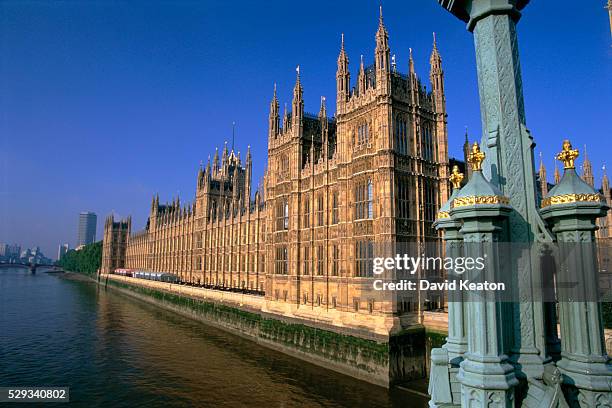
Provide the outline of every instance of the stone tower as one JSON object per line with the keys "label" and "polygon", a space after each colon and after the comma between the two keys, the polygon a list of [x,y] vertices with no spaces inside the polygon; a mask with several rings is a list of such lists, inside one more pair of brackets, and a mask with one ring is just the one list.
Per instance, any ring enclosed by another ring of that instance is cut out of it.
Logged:
{"label": "stone tower", "polygon": [[592,169],[592,165],[589,159],[588,158],[586,146],[585,144],[584,149],[584,157],[582,169],[583,170],[582,177],[583,180],[592,187],[594,187],[594,177]]}
{"label": "stone tower", "polygon": [[126,253],[126,248],[129,238],[131,230],[131,217],[115,222],[114,215],[110,215],[105,220],[103,240],[103,252],[101,268],[101,273],[111,273],[116,269],[125,267]]}
{"label": "stone tower", "polygon": [[362,278],[370,277],[375,248],[394,242],[438,242],[439,236],[432,226],[438,206],[448,198],[447,119],[442,60],[435,38],[430,58],[431,91],[427,91],[416,73],[411,53],[407,75],[392,67],[388,33],[381,10],[375,35],[374,63],[368,66],[361,56],[356,84],[352,85],[343,34],[337,61],[336,84],[337,103],[335,119],[328,118],[324,98],[317,116],[304,112],[303,88],[298,67],[290,113],[280,121],[276,91],[270,105],[268,141],[269,171],[266,178],[268,231],[267,236],[267,266],[271,272],[266,275],[266,311],[308,317],[323,310],[352,317],[345,324],[362,326],[366,318],[377,332],[388,334],[417,322],[421,306],[417,300],[411,305],[398,306],[362,284]]}

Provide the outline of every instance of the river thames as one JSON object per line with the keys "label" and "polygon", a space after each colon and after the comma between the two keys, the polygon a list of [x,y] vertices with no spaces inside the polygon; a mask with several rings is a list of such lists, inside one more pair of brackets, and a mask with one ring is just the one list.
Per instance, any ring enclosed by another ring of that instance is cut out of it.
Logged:
{"label": "river thames", "polygon": [[66,279],[39,271],[33,275],[25,269],[0,269],[0,386],[69,386],[71,405],[86,407],[100,406],[117,407],[158,406],[171,407],[426,407],[426,399],[416,394],[397,389],[388,391],[297,360],[230,334],[99,287],[91,282]]}

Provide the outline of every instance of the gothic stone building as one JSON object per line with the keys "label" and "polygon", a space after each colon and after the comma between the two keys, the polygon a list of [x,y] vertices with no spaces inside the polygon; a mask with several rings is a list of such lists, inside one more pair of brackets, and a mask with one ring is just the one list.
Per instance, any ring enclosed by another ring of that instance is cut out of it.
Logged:
{"label": "gothic stone building", "polygon": [[[224,147],[221,162],[217,151],[212,162],[198,172],[195,202],[183,207],[177,198],[171,204],[161,205],[154,196],[146,229],[128,237],[124,267],[176,273],[183,282],[221,289],[246,289],[265,295],[264,311],[342,326],[355,326],[373,332],[387,334],[419,322],[421,301],[405,302],[379,296],[373,291],[371,262],[378,244],[401,242],[436,242],[438,237],[432,226],[438,208],[448,197],[448,163],[446,113],[442,64],[435,40],[430,60],[431,91],[427,90],[416,74],[411,51],[408,74],[399,73],[390,51],[387,31],[380,15],[373,65],[365,67],[362,56],[356,83],[352,86],[343,38],[337,65],[337,101],[335,117],[328,117],[323,97],[318,115],[305,113],[302,86],[298,67],[291,108],[281,116],[275,88],[269,114],[268,163],[262,186],[252,201],[251,156],[249,150],[244,166],[239,156]],[[112,265],[105,261],[104,273],[112,272]],[[106,228],[114,229],[116,223],[110,222]],[[104,251],[104,259],[112,254]]]}

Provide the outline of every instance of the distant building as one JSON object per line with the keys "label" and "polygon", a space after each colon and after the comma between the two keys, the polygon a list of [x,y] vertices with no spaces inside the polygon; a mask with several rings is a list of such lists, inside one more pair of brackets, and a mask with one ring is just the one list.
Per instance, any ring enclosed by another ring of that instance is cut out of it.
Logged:
{"label": "distant building", "polygon": [[95,213],[91,212],[81,212],[79,218],[79,220],[77,246],[85,245],[95,242],[96,232],[97,217]]}
{"label": "distant building", "polygon": [[69,249],[69,244],[66,243],[64,244],[59,245],[58,250],[57,260],[59,261],[68,251]]}
{"label": "distant building", "polygon": [[4,262],[14,262],[20,259],[21,247],[15,244],[11,245],[3,243],[0,243],[0,259]]}

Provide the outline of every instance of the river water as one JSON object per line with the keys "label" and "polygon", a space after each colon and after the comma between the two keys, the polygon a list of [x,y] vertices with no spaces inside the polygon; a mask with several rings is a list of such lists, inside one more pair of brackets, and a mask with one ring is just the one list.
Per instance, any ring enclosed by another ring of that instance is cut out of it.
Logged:
{"label": "river water", "polygon": [[411,392],[396,389],[389,391],[297,360],[233,335],[177,315],[87,282],[66,279],[39,271],[33,275],[25,269],[0,269],[0,386],[69,386],[71,405],[85,407],[363,407],[426,407],[426,399]]}

